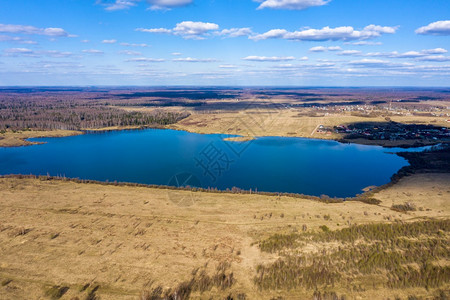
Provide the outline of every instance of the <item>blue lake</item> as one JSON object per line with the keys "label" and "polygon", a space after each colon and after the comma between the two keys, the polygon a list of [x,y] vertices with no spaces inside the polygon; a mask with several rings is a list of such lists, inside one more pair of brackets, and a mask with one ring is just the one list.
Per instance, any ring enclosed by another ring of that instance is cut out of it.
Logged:
{"label": "blue lake", "polygon": [[226,135],[204,135],[180,131],[156,129],[103,132],[62,138],[48,138],[32,139],[46,144],[12,148],[0,148],[0,174],[27,174],[60,176],[106,181],[130,182],[163,185],[186,185],[217,188],[223,190],[234,187],[271,192],[292,192],[318,196],[324,194],[334,197],[347,197],[357,195],[364,188],[371,185],[381,185],[390,181],[390,177],[408,162],[402,158],[392,153],[399,150],[379,147],[350,144],[343,144],[333,141],[278,137],[263,137],[247,142],[227,142],[223,140]]}

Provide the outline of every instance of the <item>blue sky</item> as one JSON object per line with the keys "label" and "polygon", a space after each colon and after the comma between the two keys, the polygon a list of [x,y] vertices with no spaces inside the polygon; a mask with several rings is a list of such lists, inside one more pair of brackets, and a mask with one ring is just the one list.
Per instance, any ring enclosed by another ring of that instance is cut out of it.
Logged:
{"label": "blue sky", "polygon": [[450,0],[188,0],[0,0],[0,85],[245,85],[294,86],[450,86]]}

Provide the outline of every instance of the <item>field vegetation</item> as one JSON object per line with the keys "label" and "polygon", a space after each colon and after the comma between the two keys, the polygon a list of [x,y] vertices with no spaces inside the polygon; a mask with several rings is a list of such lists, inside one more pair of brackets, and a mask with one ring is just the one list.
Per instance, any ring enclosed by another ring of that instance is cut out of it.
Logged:
{"label": "field vegetation", "polygon": [[[223,193],[136,186],[114,183],[86,183],[47,177],[14,177],[0,178],[0,298],[107,299],[352,299],[414,299],[446,299],[449,289],[449,233],[450,205],[448,201],[450,176],[444,173],[419,173],[399,179],[398,183],[373,193],[370,197],[380,201],[377,205],[356,201],[329,203],[285,195],[266,195],[243,193]],[[399,212],[390,209],[393,204],[402,204],[409,201],[418,208],[414,211]],[[171,199],[190,196],[194,200],[191,206],[178,206]]]}
{"label": "field vegetation", "polygon": [[[339,230],[325,230],[300,234],[274,235],[260,242],[259,246],[262,251],[278,254],[279,258],[274,263],[258,265],[255,283],[262,289],[296,289],[301,288],[320,291],[338,289],[357,290],[362,291],[379,287],[390,289],[396,289],[418,287],[428,290],[446,288],[450,282],[450,268],[447,263],[450,257],[450,247],[449,243],[450,221],[446,220],[432,220],[402,223],[355,225]],[[317,245],[317,250],[312,253],[305,254],[301,249],[307,244]]]}

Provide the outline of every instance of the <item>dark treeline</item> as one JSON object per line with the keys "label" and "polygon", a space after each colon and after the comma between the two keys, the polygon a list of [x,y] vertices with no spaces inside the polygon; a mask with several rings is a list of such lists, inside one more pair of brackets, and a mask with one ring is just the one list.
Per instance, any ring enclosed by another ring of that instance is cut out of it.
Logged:
{"label": "dark treeline", "polygon": [[171,90],[164,90],[162,91],[154,91],[136,92],[130,93],[116,94],[115,96],[119,97],[123,99],[128,99],[148,97],[162,97],[171,99],[176,98],[180,98],[194,100],[217,99],[225,99],[238,97],[241,93],[232,92],[227,90],[223,91],[218,90],[212,91],[196,90],[192,91],[188,90],[181,91]]}
{"label": "dark treeline", "polygon": [[84,94],[74,95],[70,94],[58,95],[0,95],[0,130],[10,129],[15,130],[31,129],[46,130],[62,129],[69,130],[90,129],[114,126],[146,126],[165,125],[174,123],[188,116],[188,113],[168,112],[157,110],[150,112],[131,112],[108,105],[108,103],[84,97]]}
{"label": "dark treeline", "polygon": [[450,143],[446,143],[426,151],[420,152],[405,152],[397,153],[397,155],[401,156],[408,160],[410,166],[404,167],[401,171],[406,175],[415,173],[438,172],[450,172]]}

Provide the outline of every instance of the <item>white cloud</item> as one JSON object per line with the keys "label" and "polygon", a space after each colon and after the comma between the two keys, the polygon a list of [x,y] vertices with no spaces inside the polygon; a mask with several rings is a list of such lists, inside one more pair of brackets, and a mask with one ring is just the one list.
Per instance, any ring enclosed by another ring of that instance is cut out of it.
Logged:
{"label": "white cloud", "polygon": [[78,68],[76,69],[82,68],[85,66],[83,65],[70,62],[60,61],[39,61],[31,66],[31,68],[42,69],[40,68],[52,69],[56,69],[60,68],[65,69],[71,69]]}
{"label": "white cloud", "polygon": [[237,37],[244,36],[248,36],[252,34],[252,30],[249,28],[233,28],[229,29],[225,29],[218,33],[220,35],[224,35],[232,38]]}
{"label": "white cloud", "polygon": [[137,51],[126,50],[123,50],[118,52],[120,54],[128,55],[132,56],[133,55],[138,56],[142,55],[142,53]]}
{"label": "white cloud", "polygon": [[104,52],[100,50],[94,49],[85,49],[87,50],[82,50],[83,53],[94,54],[104,54]]}
{"label": "white cloud", "polygon": [[64,36],[69,36],[67,32],[64,29],[60,28],[46,28],[44,29],[43,30],[43,35],[51,36],[55,36],[59,37]]}
{"label": "white cloud", "polygon": [[257,2],[262,2],[258,8],[259,9],[269,8],[276,9],[280,9],[301,10],[306,9],[310,7],[318,6],[322,6],[330,2],[332,0],[254,0]]}
{"label": "white cloud", "polygon": [[355,50],[346,50],[339,52],[338,55],[342,55],[346,56],[353,55],[361,55],[362,53],[361,51]]}
{"label": "white cloud", "polygon": [[113,39],[109,39],[111,40],[103,40],[102,43],[107,44],[113,44],[117,42],[117,40]]}
{"label": "white cloud", "polygon": [[151,33],[158,33],[178,35],[186,39],[203,39],[206,34],[211,31],[218,30],[220,26],[214,23],[202,22],[184,21],[177,24],[173,29],[161,28],[148,28],[150,29],[142,28],[138,28],[134,30],[137,31]]}
{"label": "white cloud", "polygon": [[317,47],[313,47],[308,50],[311,52],[324,52],[328,49],[326,47],[322,46],[315,46]]}
{"label": "white cloud", "polygon": [[183,54],[179,52],[174,52],[170,54],[174,56],[179,56]]}
{"label": "white cloud", "polygon": [[262,56],[248,56],[241,59],[251,61],[257,61],[264,62],[268,61],[272,62],[277,61],[290,61],[295,60],[295,57],[291,56],[285,57],[280,57],[274,56],[270,57]]}
{"label": "white cloud", "polygon": [[345,41],[352,40],[362,40],[374,38],[381,36],[383,34],[392,34],[396,32],[397,27],[393,27],[373,25],[369,25],[360,30],[356,30],[350,26],[345,26],[333,28],[328,27],[328,26],[321,29],[306,29],[292,32],[282,29],[274,29],[262,34],[254,35],[256,36],[249,37],[254,40],[261,40],[273,38],[279,38],[291,40],[306,41],[336,41],[341,40]]}
{"label": "white cloud", "polygon": [[51,50],[48,50],[44,51],[38,52],[48,56],[57,58],[66,57],[72,56],[74,54],[71,52],[63,51]]}
{"label": "white cloud", "polygon": [[416,51],[406,51],[408,52],[401,53],[393,52],[393,54],[389,57],[402,58],[415,58],[420,57],[425,55],[426,54]]}
{"label": "white cloud", "polygon": [[37,44],[37,42],[31,40],[25,39],[21,37],[4,35],[0,35],[0,42],[10,42],[22,44]]}
{"label": "white cloud", "polygon": [[358,67],[382,68],[402,67],[406,67],[413,66],[413,64],[407,63],[394,63],[389,61],[374,59],[361,59],[363,60],[352,61],[348,64]]}
{"label": "white cloud", "polygon": [[171,29],[161,28],[152,28],[148,29],[142,28],[138,28],[134,30],[137,31],[149,33],[163,33],[168,34],[172,33],[172,31]]}
{"label": "white cloud", "polygon": [[82,43],[89,43],[91,41],[84,39],[86,40],[81,40]]}
{"label": "white cloud", "polygon": [[310,59],[306,56],[301,57],[299,60],[304,61],[306,61]]}
{"label": "white cloud", "polygon": [[293,68],[297,69],[301,66],[298,65],[288,64],[277,64],[279,65],[272,66],[272,68],[277,69],[277,68],[286,69],[295,69]]}
{"label": "white cloud", "polygon": [[450,56],[438,55],[432,55],[428,56],[425,56],[418,59],[418,60],[423,61],[428,61],[443,62],[450,61]]}
{"label": "white cloud", "polygon": [[[111,11],[130,9],[132,7],[136,6],[142,0],[97,0],[98,4],[104,5],[106,10]],[[168,9],[176,7],[185,6],[192,3],[192,0],[146,0],[150,5],[150,9],[155,10]]]}
{"label": "white cloud", "polygon": [[415,32],[415,33],[425,35],[450,35],[450,20],[447,20],[443,21],[439,21],[431,23],[429,25],[418,28]]}
{"label": "white cloud", "polygon": [[342,48],[338,46],[332,46],[328,47],[328,50],[331,51],[338,51],[342,50]]}
{"label": "white cloud", "polygon": [[171,61],[178,62],[200,62],[204,63],[209,62],[215,62],[218,60],[210,58],[202,59],[187,57],[185,58],[180,58],[174,59]]}
{"label": "white cloud", "polygon": [[209,31],[219,29],[218,25],[214,23],[201,22],[183,21],[185,22],[178,23],[174,29],[173,30],[174,34],[183,36],[184,37],[199,37],[203,35]]}
{"label": "white cloud", "polygon": [[4,24],[0,24],[0,32],[5,33],[25,34],[32,35],[36,34],[37,35],[42,35],[56,37],[68,37],[69,35],[64,29],[60,28],[55,28],[51,27],[47,28],[38,28],[33,26],[21,25]]}
{"label": "white cloud", "polygon": [[[419,51],[409,51],[402,53],[396,52],[398,51],[388,52],[372,52],[365,54],[365,56],[376,57],[397,58],[421,58],[421,61],[423,57],[424,58],[431,56],[429,55],[443,54],[449,52],[445,49],[441,48],[436,48],[434,49],[427,49]],[[437,61],[439,60],[434,59]]]}
{"label": "white cloud", "polygon": [[345,44],[350,44],[359,46],[370,45],[382,45],[382,43],[380,42],[364,41],[356,41],[358,42],[348,43],[348,42]]}
{"label": "white cloud", "polygon": [[317,70],[331,70],[336,68],[336,64],[335,63],[325,62],[327,63],[309,64],[280,64],[273,66],[269,67],[273,70],[277,70],[280,71],[284,73],[287,71],[294,71],[309,72],[307,71],[317,72]]}
{"label": "white cloud", "polygon": [[262,34],[258,34],[254,36],[249,37],[250,39],[257,40],[274,39],[279,38],[283,38],[289,33],[287,30],[283,29],[272,29]]}
{"label": "white cloud", "polygon": [[310,52],[324,52],[328,50],[329,51],[337,51],[342,50],[342,48],[338,46],[333,46],[327,47],[321,46],[317,46],[309,49]]}
{"label": "white cloud", "polygon": [[140,2],[140,0],[116,0],[111,2],[111,1],[108,2],[104,0],[98,0],[97,3],[105,6],[105,10],[110,11],[122,10],[131,8],[132,7],[137,5],[137,2]]}
{"label": "white cloud", "polygon": [[144,43],[139,44],[135,43],[120,43],[121,46],[132,47],[147,47],[150,46]]}
{"label": "white cloud", "polygon": [[163,62],[166,60],[162,59],[148,58],[144,57],[140,57],[138,58],[134,58],[126,60],[128,62]]}
{"label": "white cloud", "polygon": [[34,51],[30,49],[26,48],[8,48],[10,49],[5,49],[4,52],[9,55],[30,55],[34,54]]}
{"label": "white cloud", "polygon": [[167,9],[177,7],[184,6],[188,5],[192,3],[192,0],[147,0],[148,3],[151,4],[151,9],[155,10],[162,9]]}
{"label": "white cloud", "polygon": [[226,69],[234,69],[239,67],[236,65],[229,64],[225,64],[223,65],[219,65],[219,68]]}
{"label": "white cloud", "polygon": [[436,49],[432,49],[422,50],[423,53],[428,54],[443,54],[449,52],[445,49],[441,48],[434,48]]}
{"label": "white cloud", "polygon": [[7,56],[21,56],[38,57],[47,56],[49,57],[60,58],[72,56],[73,54],[72,52],[68,52],[55,50],[51,50],[35,51],[31,49],[25,48],[8,48],[10,49],[5,49],[4,52]]}

